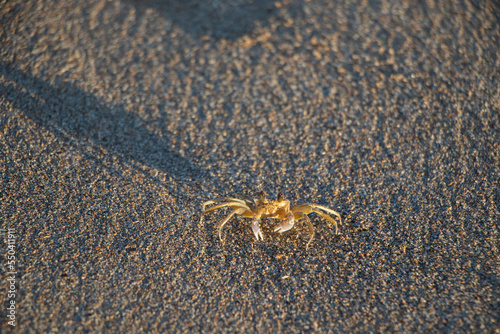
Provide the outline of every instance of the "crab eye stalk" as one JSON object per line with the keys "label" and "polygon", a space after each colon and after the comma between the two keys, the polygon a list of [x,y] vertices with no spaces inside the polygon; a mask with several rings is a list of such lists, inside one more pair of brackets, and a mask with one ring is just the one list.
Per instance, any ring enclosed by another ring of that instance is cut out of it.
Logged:
{"label": "crab eye stalk", "polygon": [[266,193],[263,191],[261,191],[260,196],[260,201],[265,203],[266,201],[267,203]]}
{"label": "crab eye stalk", "polygon": [[278,202],[282,202],[284,200],[284,196],[283,192],[281,192],[279,193],[277,198]]}

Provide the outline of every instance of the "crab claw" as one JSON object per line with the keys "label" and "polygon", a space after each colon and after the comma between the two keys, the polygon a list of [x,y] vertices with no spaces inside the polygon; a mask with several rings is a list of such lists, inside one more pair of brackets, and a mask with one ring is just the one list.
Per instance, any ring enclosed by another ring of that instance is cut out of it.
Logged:
{"label": "crab claw", "polygon": [[294,217],[292,212],[289,212],[286,217],[274,230],[276,232],[282,233],[289,230],[293,228],[294,224]]}
{"label": "crab claw", "polygon": [[259,222],[258,220],[253,220],[251,226],[254,234],[257,240],[264,240],[262,232],[260,229]]}

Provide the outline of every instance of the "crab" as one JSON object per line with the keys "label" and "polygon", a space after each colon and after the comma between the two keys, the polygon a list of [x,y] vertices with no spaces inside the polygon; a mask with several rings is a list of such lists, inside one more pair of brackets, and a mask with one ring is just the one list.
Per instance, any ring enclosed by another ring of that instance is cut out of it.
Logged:
{"label": "crab", "polygon": [[[201,220],[204,215],[225,207],[229,207],[233,210],[220,222],[217,225],[220,240],[222,241],[222,227],[235,215],[252,218],[251,227],[255,237],[258,240],[265,240],[259,225],[262,218],[270,218],[281,219],[281,223],[273,231],[282,233],[292,229],[296,221],[303,219],[306,221],[311,236],[306,246],[306,250],[314,238],[314,228],[308,215],[313,212],[325,219],[335,227],[336,234],[338,234],[338,226],[336,221],[329,214],[336,216],[342,225],[342,219],[339,213],[324,206],[311,203],[290,206],[290,201],[285,199],[283,193],[279,194],[276,200],[268,200],[265,192],[261,192],[258,199],[253,199],[244,195],[235,195],[238,197],[223,197],[207,201],[203,203]],[[212,204],[213,206],[206,208]]]}

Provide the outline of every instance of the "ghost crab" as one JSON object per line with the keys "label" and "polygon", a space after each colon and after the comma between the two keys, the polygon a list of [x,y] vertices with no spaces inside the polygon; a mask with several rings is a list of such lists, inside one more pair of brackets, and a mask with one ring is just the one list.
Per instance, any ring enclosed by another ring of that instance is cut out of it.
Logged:
{"label": "ghost crab", "polygon": [[[290,206],[290,201],[285,199],[283,193],[279,194],[276,200],[268,200],[265,192],[261,192],[258,199],[253,199],[244,195],[237,195],[237,198],[231,197],[225,197],[207,201],[203,203],[201,220],[204,215],[225,207],[229,207],[233,209],[230,214],[217,224],[220,239],[222,240],[222,227],[235,215],[252,218],[251,227],[256,239],[263,240],[263,235],[259,225],[261,218],[269,218],[282,219],[281,223],[273,231],[282,233],[293,228],[296,221],[303,219],[306,221],[311,236],[306,246],[308,248],[314,237],[314,228],[307,214],[314,212],[335,226],[336,234],[338,234],[338,227],[337,223],[329,214],[336,216],[342,225],[342,219],[339,213],[326,207],[320,205],[309,203]],[[208,205],[215,205],[210,207],[206,209]]]}

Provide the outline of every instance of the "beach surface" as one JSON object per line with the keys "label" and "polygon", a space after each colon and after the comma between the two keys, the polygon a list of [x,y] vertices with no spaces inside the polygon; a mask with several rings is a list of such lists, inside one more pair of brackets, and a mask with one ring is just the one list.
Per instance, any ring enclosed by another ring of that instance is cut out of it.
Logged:
{"label": "beach surface", "polygon": [[[389,1],[146,0],[34,1],[0,1],[0,188],[2,332],[112,333],[336,333],[397,332],[500,333],[500,7],[496,1]],[[256,240],[250,227],[251,218],[233,217],[223,228],[221,241],[216,226],[231,210],[226,208],[201,217],[203,201],[239,194],[255,197],[263,190],[273,199],[281,192],[293,203],[317,203],[339,212],[343,219],[339,230],[315,213],[310,214],[316,237],[306,250],[311,234],[302,220],[286,233],[275,233],[276,219],[262,220],[263,241]]]}

